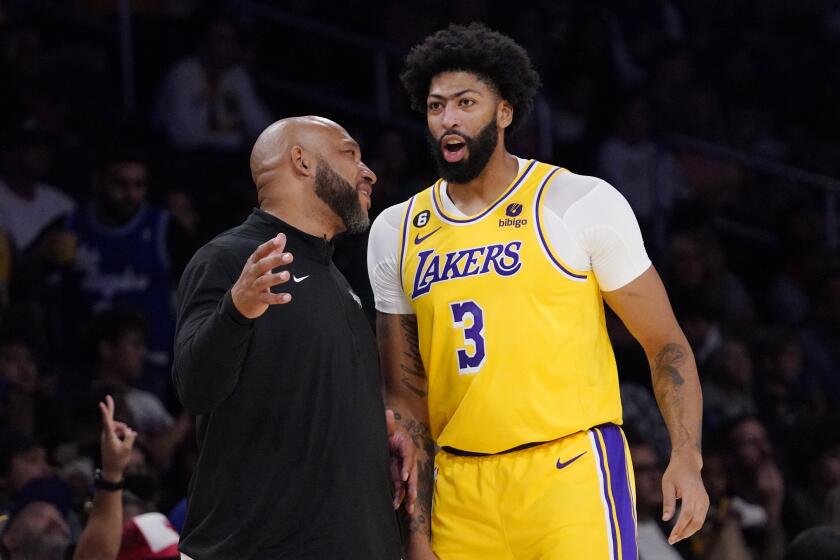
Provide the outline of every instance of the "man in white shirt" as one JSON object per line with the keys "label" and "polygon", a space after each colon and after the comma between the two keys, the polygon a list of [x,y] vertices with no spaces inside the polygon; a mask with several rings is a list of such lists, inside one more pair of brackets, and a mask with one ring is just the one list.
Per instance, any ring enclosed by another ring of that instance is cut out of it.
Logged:
{"label": "man in white shirt", "polygon": [[0,176],[0,222],[9,235],[13,246],[16,252],[23,252],[31,248],[49,225],[60,223],[61,218],[71,213],[75,205],[72,199],[58,189],[43,182],[50,165],[50,152],[45,138],[31,131],[23,131],[8,138],[3,150],[2,176]]}

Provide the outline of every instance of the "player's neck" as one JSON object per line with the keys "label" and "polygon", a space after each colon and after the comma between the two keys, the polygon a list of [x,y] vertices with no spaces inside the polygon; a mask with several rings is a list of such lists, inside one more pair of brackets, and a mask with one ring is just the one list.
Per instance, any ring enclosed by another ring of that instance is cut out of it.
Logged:
{"label": "player's neck", "polygon": [[479,212],[494,202],[507,188],[515,178],[519,168],[517,159],[505,150],[504,145],[500,143],[480,175],[471,181],[464,183],[448,183],[447,193],[456,207],[467,215],[471,215]]}

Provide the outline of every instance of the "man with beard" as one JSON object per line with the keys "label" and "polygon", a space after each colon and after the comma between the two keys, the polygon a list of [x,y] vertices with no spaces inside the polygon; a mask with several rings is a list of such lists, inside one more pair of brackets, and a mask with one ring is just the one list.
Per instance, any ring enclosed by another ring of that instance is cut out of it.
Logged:
{"label": "man with beard", "polygon": [[341,233],[360,233],[367,228],[374,173],[362,162],[359,146],[341,126],[317,116],[280,120],[264,130],[253,147],[250,164],[260,206],[241,225],[218,236],[195,254],[181,279],[173,379],[178,396],[187,410],[196,415],[199,453],[191,485],[180,549],[186,558],[311,559],[399,559],[400,545],[394,511],[408,490],[408,509],[413,510],[416,480],[413,446],[407,433],[395,427],[393,416],[385,411],[381,393],[375,340],[358,298],[332,261],[334,237]]}
{"label": "man with beard", "polygon": [[523,160],[505,151],[506,136],[528,115],[539,80],[525,51],[510,38],[477,24],[450,27],[425,39],[408,56],[402,78],[415,107],[426,114],[432,155],[442,179],[404,203],[383,211],[371,229],[368,265],[378,311],[377,329],[388,405],[414,438],[421,470],[417,511],[411,518],[410,558],[545,558],[629,559],[637,557],[632,473],[623,432],[617,368],[605,326],[604,299],[644,347],[649,360],[655,392],[670,434],[673,452],[663,479],[663,518],[672,519],[679,498],[683,506],[669,539],[672,544],[691,535],[702,525],[709,503],[700,476],[701,393],[692,352],[672,312],[664,287],[646,254],[638,224],[626,200],[607,182],[533,160]]}
{"label": "man with beard", "polygon": [[172,341],[174,330],[174,310],[171,302],[174,285],[175,270],[180,270],[195,247],[189,244],[190,237],[164,210],[148,202],[149,180],[149,167],[144,154],[131,146],[119,146],[107,151],[99,165],[94,181],[93,199],[69,217],[67,227],[75,239],[75,250],[67,277],[66,293],[63,304],[68,308],[64,316],[67,348],[71,351],[82,343],[78,340],[79,327],[89,322],[99,312],[116,306],[133,308],[142,314],[151,327],[148,336],[148,351],[145,359],[153,374],[142,380],[141,384],[159,394],[164,393],[168,371],[171,365]]}

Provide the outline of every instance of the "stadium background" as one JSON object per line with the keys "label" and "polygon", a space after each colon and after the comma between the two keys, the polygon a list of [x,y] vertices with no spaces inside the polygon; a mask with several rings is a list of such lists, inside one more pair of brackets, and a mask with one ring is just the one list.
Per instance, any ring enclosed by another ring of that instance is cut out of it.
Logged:
{"label": "stadium background", "polygon": [[[171,316],[155,306],[128,310],[113,275],[94,277],[101,296],[97,302],[76,292],[90,270],[80,266],[80,233],[67,223],[71,202],[82,212],[121,162],[144,160],[148,171],[148,203],[169,212],[170,233],[162,235],[173,288],[190,253],[217,233],[240,222],[256,202],[246,163],[255,134],[274,119],[301,114],[320,114],[343,124],[362,145],[363,158],[378,175],[371,217],[434,180],[422,116],[411,112],[397,76],[409,46],[450,22],[482,21],[523,43],[544,81],[535,112],[510,143],[511,151],[604,178],[625,194],[639,217],[651,257],[666,282],[676,313],[697,355],[705,399],[704,454],[712,511],[705,531],[679,550],[684,558],[714,558],[730,540],[729,558],[779,558],[786,542],[807,527],[840,522],[840,323],[837,198],[840,193],[840,2],[828,0],[689,0],[388,2],[238,2],[78,0],[74,2],[0,1],[0,181],[0,318],[0,421],[2,425],[3,510],[13,505],[17,494],[10,478],[14,456],[43,448],[32,472],[58,474],[73,491],[68,517],[76,534],[84,524],[83,499],[96,458],[98,415],[94,402],[107,390],[116,391],[123,418],[146,434],[132,467],[131,511],[170,511],[176,528],[195,450],[189,419],[182,415],[168,385],[166,348],[154,347],[132,372],[117,367],[143,351],[142,339],[129,349],[108,333],[146,333],[149,346]],[[634,442],[650,446],[652,474],[668,459],[667,438],[650,391],[649,372],[642,351],[615,320],[610,326],[621,374],[627,428]],[[365,265],[365,235],[340,239],[335,259],[372,313],[373,305]],[[7,184],[48,186],[66,196],[37,209],[17,200]],[[148,405],[126,412],[132,389],[113,381],[121,376],[160,399],[167,411]],[[640,485],[640,519],[656,509],[656,484]],[[139,236],[128,236],[109,251],[141,255]],[[166,309],[175,296],[168,284],[151,296]],[[17,231],[22,219],[37,230],[25,239]],[[201,69],[218,75],[218,86],[208,87]]]}

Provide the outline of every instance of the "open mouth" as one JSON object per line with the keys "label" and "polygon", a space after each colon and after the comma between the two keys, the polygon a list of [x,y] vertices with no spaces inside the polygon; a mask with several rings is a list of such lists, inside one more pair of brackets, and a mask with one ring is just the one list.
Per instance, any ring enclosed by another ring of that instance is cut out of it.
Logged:
{"label": "open mouth", "polygon": [[447,162],[456,162],[462,160],[466,153],[466,142],[458,136],[450,135],[442,140],[441,144],[444,157]]}
{"label": "open mouth", "polygon": [[364,183],[357,187],[357,191],[360,196],[360,199],[369,201],[368,202],[370,205],[371,201],[372,190],[369,184]]}

